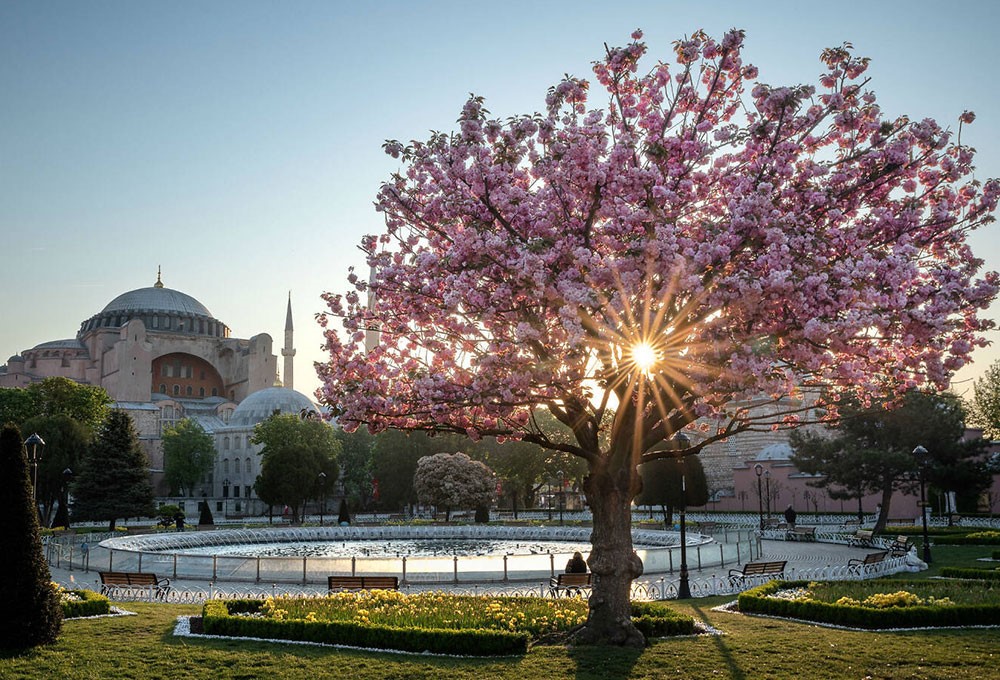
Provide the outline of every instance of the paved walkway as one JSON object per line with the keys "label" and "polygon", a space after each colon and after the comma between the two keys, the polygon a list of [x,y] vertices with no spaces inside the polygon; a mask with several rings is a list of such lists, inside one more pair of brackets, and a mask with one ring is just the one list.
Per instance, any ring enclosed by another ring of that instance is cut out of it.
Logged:
{"label": "paved walkway", "polygon": [[[810,542],[793,542],[766,539],[761,542],[762,554],[754,557],[754,561],[764,560],[768,561],[781,560],[787,561],[787,570],[808,570],[845,566],[850,559],[860,557],[875,550],[871,548],[853,548],[842,544]],[[189,593],[193,597],[197,594],[203,595],[213,589],[229,592],[252,593],[268,592],[325,593],[325,588],[316,584],[305,585],[287,584],[251,583],[240,581],[181,579],[171,580],[171,586],[173,593]],[[100,582],[96,569],[88,572],[78,569],[56,568],[50,565],[52,580],[65,587],[100,590]],[[706,566],[701,572],[692,567],[690,573],[691,582],[710,582],[715,579],[727,580],[729,571],[736,566],[730,563],[723,566]],[[542,587],[536,582],[511,583],[508,587],[501,584],[491,584],[484,587],[496,590],[507,588],[525,591]],[[646,574],[637,581],[673,583],[678,580],[678,573],[670,574]],[[441,583],[419,588],[423,589],[468,591],[473,588],[468,584]]]}

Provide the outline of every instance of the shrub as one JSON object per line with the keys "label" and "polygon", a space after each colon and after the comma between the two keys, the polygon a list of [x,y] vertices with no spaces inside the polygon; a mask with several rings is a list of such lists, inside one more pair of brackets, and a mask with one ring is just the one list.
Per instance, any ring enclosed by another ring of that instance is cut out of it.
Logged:
{"label": "shrub", "polygon": [[663,637],[681,635],[689,635],[694,633],[694,619],[690,616],[678,613],[665,604],[657,602],[637,602],[633,601],[631,606],[632,622],[646,638]]}
{"label": "shrub", "polygon": [[[800,589],[808,593],[810,588],[820,585],[802,581],[794,582],[773,581],[744,592],[738,598],[740,611],[778,616],[867,629],[992,625],[1000,625],[1000,605],[992,602],[980,604],[957,604],[947,601],[930,598],[926,601],[907,591],[869,596],[864,602],[848,597],[841,598],[836,602],[825,602],[802,595],[795,597],[773,597],[781,589]],[[887,587],[919,589],[923,584],[916,582],[894,581]]]}
{"label": "shrub", "polygon": [[[203,608],[204,628],[208,633],[310,641],[398,650],[473,655],[519,654],[526,651],[531,640],[555,632],[565,632],[582,623],[586,614],[587,602],[574,598],[554,600],[534,597],[484,598],[427,593],[412,597],[392,590],[356,593],[340,593],[324,598],[210,601]],[[633,622],[646,637],[693,634],[694,618],[676,612],[663,603],[635,602],[632,606]],[[427,606],[431,611],[421,612]]]}
{"label": "shrub", "polygon": [[107,597],[90,590],[67,590],[58,585],[53,583],[55,589],[60,598],[64,619],[102,615],[110,613],[110,602]]}
{"label": "shrub", "polygon": [[1000,570],[994,569],[960,568],[958,567],[942,567],[940,575],[946,577],[963,579],[984,580],[995,580],[1000,581]]}
{"label": "shrub", "polygon": [[0,560],[0,601],[5,609],[0,620],[0,646],[9,649],[24,649],[53,642],[58,638],[63,614],[58,595],[52,587],[49,569],[44,558],[39,529],[38,512],[35,506],[25,453],[20,432],[16,426],[8,424],[0,432],[0,508],[9,528],[4,560]]}
{"label": "shrub", "polygon": [[199,521],[199,525],[205,526],[210,525],[214,525],[214,520],[208,501],[204,500],[199,503],[200,510]]}
{"label": "shrub", "polygon": [[1000,545],[1000,531],[979,531],[961,535],[943,536],[935,538],[935,543],[939,544],[962,545]]}
{"label": "shrub", "polygon": [[409,628],[338,621],[323,622],[299,619],[287,620],[249,616],[235,616],[230,614],[230,609],[234,604],[245,613],[255,613],[252,605],[257,605],[257,613],[265,606],[261,601],[228,602],[208,601],[203,608],[204,632],[212,634],[295,640],[404,651],[483,656],[526,653],[529,640],[528,633],[477,629],[466,630]]}

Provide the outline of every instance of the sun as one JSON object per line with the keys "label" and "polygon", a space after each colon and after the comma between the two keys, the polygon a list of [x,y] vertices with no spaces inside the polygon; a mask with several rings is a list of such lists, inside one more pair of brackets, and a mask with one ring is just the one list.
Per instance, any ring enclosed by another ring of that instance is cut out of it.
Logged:
{"label": "sun", "polygon": [[657,352],[652,346],[645,342],[641,342],[633,345],[630,351],[632,363],[641,371],[649,373],[658,361],[658,356]]}

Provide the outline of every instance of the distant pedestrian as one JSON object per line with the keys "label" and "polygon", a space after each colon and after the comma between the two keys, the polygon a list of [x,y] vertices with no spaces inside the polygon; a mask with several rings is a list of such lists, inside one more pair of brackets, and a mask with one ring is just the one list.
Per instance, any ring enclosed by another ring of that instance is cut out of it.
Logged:
{"label": "distant pedestrian", "polygon": [[784,517],[789,529],[794,529],[797,515],[793,507],[789,505],[784,512]]}
{"label": "distant pedestrian", "polygon": [[575,552],[572,557],[568,562],[565,571],[567,573],[588,573],[588,567],[586,562],[580,552]]}
{"label": "distant pedestrian", "polygon": [[182,532],[184,531],[184,515],[178,512],[174,517],[176,530]]}

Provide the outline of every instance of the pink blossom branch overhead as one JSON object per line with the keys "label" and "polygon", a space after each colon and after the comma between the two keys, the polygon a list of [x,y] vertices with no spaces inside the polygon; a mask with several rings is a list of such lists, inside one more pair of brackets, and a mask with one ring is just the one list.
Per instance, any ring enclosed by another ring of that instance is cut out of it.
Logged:
{"label": "pink blossom branch overhead", "polygon": [[[638,70],[646,49],[637,30],[628,46],[610,49],[594,66],[595,84],[571,76],[548,91],[544,112],[502,120],[491,119],[480,96],[467,100],[454,133],[434,133],[427,141],[387,142],[383,148],[403,165],[380,190],[375,207],[384,214],[386,231],[363,241],[373,277],[349,276],[353,291],[325,296],[330,312],[321,316],[330,360],[319,366],[322,398],[346,426],[439,430],[540,439],[530,417],[533,407],[547,407],[574,431],[577,441],[561,447],[588,458],[597,455],[603,408],[631,403],[643,443],[660,441],[698,418],[715,422],[709,440],[748,428],[795,425],[803,403],[785,398],[806,386],[822,386],[831,396],[848,389],[875,396],[926,386],[944,387],[993,324],[980,315],[999,290],[997,273],[984,273],[966,241],[969,231],[993,221],[1000,183],[974,179],[973,152],[931,119],[885,118],[866,79],[867,62],[846,45],[822,52],[823,73],[816,85],[773,86],[757,81],[757,69],[742,61],[743,32],[733,30],[717,41],[701,32],[676,43],[674,61]],[[645,373],[634,370],[629,351],[639,342],[649,343],[659,361]],[[787,406],[766,419],[737,405],[762,397]],[[366,354],[365,330],[378,328],[382,343]],[[960,127],[975,116],[965,111]]]}

